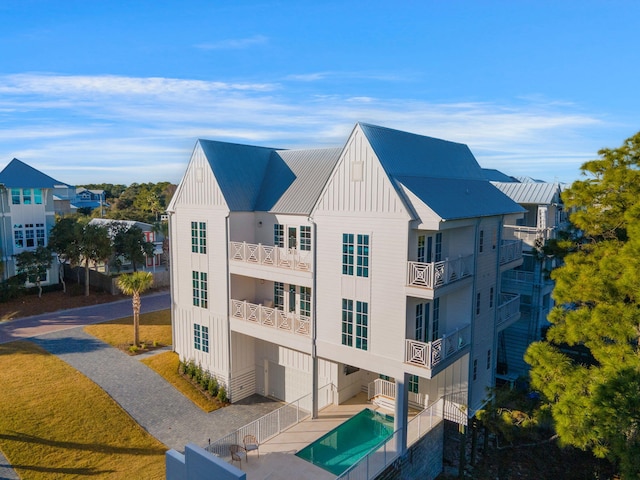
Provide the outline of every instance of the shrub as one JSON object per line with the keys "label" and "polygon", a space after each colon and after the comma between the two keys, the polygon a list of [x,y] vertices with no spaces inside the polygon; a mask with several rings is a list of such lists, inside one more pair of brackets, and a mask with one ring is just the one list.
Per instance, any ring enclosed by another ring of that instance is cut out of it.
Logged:
{"label": "shrub", "polygon": [[197,368],[194,361],[193,360],[189,360],[186,366],[186,373],[191,379],[195,376]]}
{"label": "shrub", "polygon": [[129,351],[132,353],[136,353],[138,351],[138,347],[134,345],[132,345],[129,347]]}
{"label": "shrub", "polygon": [[181,375],[185,374],[186,368],[186,364],[183,360],[179,360],[178,369],[178,373]]}
{"label": "shrub", "polygon": [[220,385],[217,396],[218,400],[222,402],[223,403],[227,403],[228,400],[225,387]]}
{"label": "shrub", "polygon": [[13,276],[2,282],[0,282],[0,302],[8,301],[12,299],[17,298],[26,292],[25,286],[26,276],[25,274],[20,274]]}
{"label": "shrub", "polygon": [[210,376],[207,388],[208,393],[213,397],[217,397],[219,389],[218,384],[216,377],[212,375],[213,376]]}

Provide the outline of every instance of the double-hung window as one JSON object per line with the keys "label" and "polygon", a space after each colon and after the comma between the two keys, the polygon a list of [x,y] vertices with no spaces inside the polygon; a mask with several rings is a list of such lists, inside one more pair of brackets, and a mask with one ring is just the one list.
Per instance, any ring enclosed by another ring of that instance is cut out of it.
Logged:
{"label": "double-hung window", "polygon": [[311,251],[311,226],[300,226],[300,251]]}
{"label": "double-hung window", "polygon": [[23,203],[24,205],[28,205],[32,204],[32,198],[31,189],[25,188],[24,188],[22,194],[23,192]]}
{"label": "double-hung window", "polygon": [[342,299],[342,345],[351,346],[353,345],[353,300],[347,299]]}
{"label": "double-hung window", "polygon": [[198,324],[194,324],[194,349],[198,350],[202,350],[202,345],[201,326]]}
{"label": "double-hung window", "polygon": [[356,342],[355,347],[362,350],[368,350],[368,303],[366,302],[356,301],[356,327],[355,338]]}
{"label": "double-hung window", "polygon": [[284,248],[285,244],[285,234],[284,232],[285,226],[281,224],[274,224],[274,246],[277,247]]}
{"label": "double-hung window", "polygon": [[203,326],[201,327],[202,333],[202,351],[206,353],[210,352],[209,351],[209,337],[208,328],[207,326]]}
{"label": "double-hung window", "polygon": [[206,254],[206,222],[199,222],[191,221],[191,245],[192,253]]}
{"label": "double-hung window", "polygon": [[12,188],[11,191],[12,203],[13,205],[17,205],[21,204],[21,190],[18,188]]}
{"label": "double-hung window", "polygon": [[[369,276],[369,264],[370,242],[369,235],[363,234],[358,234],[344,233],[342,240],[342,275],[354,275],[365,278]],[[356,268],[354,272],[354,264]]]}
{"label": "double-hung window", "polygon": [[278,282],[274,282],[274,308],[281,310],[284,310],[284,283]]}
{"label": "double-hung window", "polygon": [[308,317],[312,316],[311,315],[311,288],[302,286],[300,288],[300,315]]}
{"label": "double-hung window", "polygon": [[357,234],[357,264],[356,275],[360,277],[369,277],[369,235]]}
{"label": "double-hung window", "polygon": [[408,388],[409,392],[417,394],[419,391],[419,377],[415,375],[410,375],[409,377]]}
{"label": "double-hung window", "polygon": [[439,310],[440,298],[435,298],[433,302],[433,315],[432,330],[432,334],[431,341],[435,341],[440,337],[439,332]]}
{"label": "double-hung window", "polygon": [[343,234],[342,251],[342,275],[353,275],[354,271],[354,234]]}
{"label": "double-hung window", "polygon": [[193,301],[193,305],[199,307],[204,308],[208,308],[208,297],[207,272],[202,272],[192,271],[192,281]]}

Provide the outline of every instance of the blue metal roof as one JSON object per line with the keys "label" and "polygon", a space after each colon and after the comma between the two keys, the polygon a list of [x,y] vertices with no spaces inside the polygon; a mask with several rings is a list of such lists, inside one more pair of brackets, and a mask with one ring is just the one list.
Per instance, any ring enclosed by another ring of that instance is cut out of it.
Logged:
{"label": "blue metal roof", "polygon": [[4,185],[8,188],[54,188],[54,186],[66,185],[19,160],[15,158],[0,172],[0,184]]}
{"label": "blue metal roof", "polygon": [[558,183],[527,182],[518,183],[492,182],[495,186],[519,204],[527,204],[548,205],[560,202],[560,195],[561,189]]}

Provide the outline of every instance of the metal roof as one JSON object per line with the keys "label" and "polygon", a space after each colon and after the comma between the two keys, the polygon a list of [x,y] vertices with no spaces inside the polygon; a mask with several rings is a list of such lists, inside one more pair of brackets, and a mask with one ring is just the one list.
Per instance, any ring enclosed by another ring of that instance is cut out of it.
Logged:
{"label": "metal roof", "polygon": [[491,182],[499,189],[519,204],[528,204],[547,205],[560,202],[560,185],[557,183],[549,183],[533,182],[519,183]]}
{"label": "metal roof", "polygon": [[273,213],[308,214],[310,213],[340,156],[342,148],[329,148],[327,149],[288,150],[280,150],[272,154],[261,192],[255,209],[261,211],[269,211]]}
{"label": "metal roof", "polygon": [[373,125],[360,123],[360,126],[386,172],[392,177],[403,176],[411,176],[486,180],[482,170],[467,145],[434,138],[391,129]]}
{"label": "metal roof", "polygon": [[501,182],[519,182],[516,178],[509,176],[498,170],[494,169],[482,168],[485,178],[490,181]]}
{"label": "metal roof", "polygon": [[38,170],[15,158],[0,172],[0,183],[9,188],[53,188],[61,185],[66,187],[67,185],[54,179]]}
{"label": "metal roof", "polygon": [[397,181],[410,191],[444,220],[450,220],[508,214],[525,212],[525,210],[486,180],[437,178],[405,176],[397,177]]}

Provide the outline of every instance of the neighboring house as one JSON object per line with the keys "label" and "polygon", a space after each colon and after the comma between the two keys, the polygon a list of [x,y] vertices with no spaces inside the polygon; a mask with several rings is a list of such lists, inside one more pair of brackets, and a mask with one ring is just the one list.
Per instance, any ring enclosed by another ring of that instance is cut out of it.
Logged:
{"label": "neighboring house", "polygon": [[[0,172],[0,248],[5,266],[4,273],[4,279],[16,274],[14,255],[26,250],[34,250],[39,246],[47,246],[49,232],[55,223],[55,212],[54,189],[66,189],[71,188],[15,158]],[[42,284],[53,284],[58,283],[58,263],[54,261]]]}
{"label": "neighboring house", "polygon": [[[514,223],[504,225],[504,239],[519,239],[523,241],[523,264],[517,268],[503,273],[501,283],[503,292],[520,295],[520,319],[510,323],[500,331],[498,342],[498,378],[510,382],[527,374],[529,367],[524,360],[524,354],[530,343],[541,339],[543,329],[549,325],[547,316],[553,305],[552,292],[554,284],[550,277],[550,271],[558,266],[556,257],[542,254],[542,248],[551,239],[557,238],[559,232],[568,226],[568,218],[561,199],[562,186],[558,183],[548,183],[526,177],[518,178],[511,181],[491,181],[496,187],[526,209],[525,215]],[[489,178],[495,178],[495,174],[491,173]]]}
{"label": "neighboring house", "polygon": [[[163,250],[162,246],[164,238],[162,234],[154,231],[154,226],[150,224],[142,222],[127,220],[119,220],[99,218],[94,218],[88,223],[94,225],[101,225],[106,227],[109,231],[109,233],[112,238],[115,234],[114,228],[118,225],[124,225],[128,229],[134,226],[139,227],[142,231],[146,241],[154,244],[154,252],[152,257],[147,257],[145,267],[148,268],[154,268],[161,265]],[[121,266],[127,269],[131,262],[121,258]]]}
{"label": "neighboring house", "polygon": [[[468,146],[367,124],[357,124],[342,148],[285,150],[205,140],[197,141],[189,165],[169,207],[172,277],[172,313],[174,349],[184,359],[191,359],[216,376],[227,388],[231,401],[236,402],[256,392],[289,402],[332,383],[337,391],[334,400],[340,404],[364,389],[374,402],[387,403],[395,412],[396,426],[406,426],[409,406],[421,408],[443,397],[456,400],[462,424],[482,406],[495,379],[499,322],[519,316],[519,297],[501,292],[500,274],[522,264],[521,240],[503,240],[503,224],[514,224],[525,210],[487,181]],[[315,397],[314,414],[321,402]]]}
{"label": "neighboring house", "polygon": [[90,190],[83,187],[78,187],[75,191],[75,195],[71,202],[76,209],[83,209],[92,210],[105,207],[107,205],[105,201],[105,190]]}

